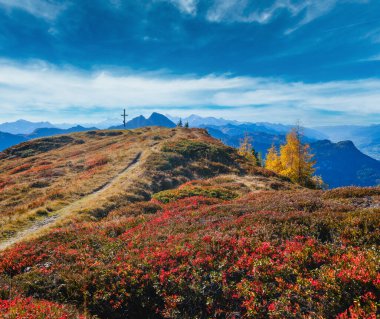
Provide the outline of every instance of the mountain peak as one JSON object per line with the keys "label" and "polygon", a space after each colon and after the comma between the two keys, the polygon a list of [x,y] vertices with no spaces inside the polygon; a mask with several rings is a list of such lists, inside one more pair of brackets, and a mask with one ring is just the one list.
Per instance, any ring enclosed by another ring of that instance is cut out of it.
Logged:
{"label": "mountain peak", "polygon": [[159,113],[155,112],[153,112],[149,118],[149,119],[147,120],[151,122],[153,126],[174,127],[176,126],[172,121],[165,116]]}
{"label": "mountain peak", "polygon": [[172,128],[176,126],[172,121],[165,116],[159,113],[155,112],[154,111],[148,119],[146,118],[142,115],[136,117],[127,122],[125,127],[122,125],[110,127],[110,129],[134,129],[143,127],[154,126],[158,126]]}
{"label": "mountain peak", "polygon": [[33,132],[35,130],[39,128],[54,128],[55,126],[49,122],[33,122],[23,119],[19,119],[19,120],[12,122],[8,122],[0,124],[0,131],[9,133],[14,134],[29,134]]}

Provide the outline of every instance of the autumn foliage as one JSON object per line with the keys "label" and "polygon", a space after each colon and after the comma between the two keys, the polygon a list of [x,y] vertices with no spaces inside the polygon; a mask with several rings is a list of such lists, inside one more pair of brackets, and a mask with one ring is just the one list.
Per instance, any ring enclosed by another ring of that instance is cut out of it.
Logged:
{"label": "autumn foliage", "polygon": [[13,294],[31,296],[61,304],[75,304],[78,310],[103,318],[338,318],[375,318],[378,312],[377,303],[380,291],[379,256],[380,221],[379,216],[380,190],[376,188],[358,191],[354,189],[338,191],[265,191],[230,200],[192,196],[191,192],[181,194],[181,198],[162,205],[157,213],[119,216],[115,219],[111,216],[99,222],[83,223],[55,230],[42,238],[16,246],[0,255],[1,284],[0,295],[6,297],[12,280]]}
{"label": "autumn foliage", "polygon": [[80,315],[75,311],[69,307],[55,303],[43,300],[35,300],[31,298],[20,298],[18,297],[11,300],[0,300],[0,319],[85,319],[85,316]]}
{"label": "autumn foliage", "polygon": [[302,142],[302,135],[300,127],[295,127],[286,137],[286,143],[281,146],[279,154],[273,145],[268,151],[265,164],[266,168],[288,178],[292,181],[308,187],[315,187],[320,186],[322,182],[313,177],[315,170],[313,167],[315,163],[313,160],[313,156],[310,152],[310,146]]}

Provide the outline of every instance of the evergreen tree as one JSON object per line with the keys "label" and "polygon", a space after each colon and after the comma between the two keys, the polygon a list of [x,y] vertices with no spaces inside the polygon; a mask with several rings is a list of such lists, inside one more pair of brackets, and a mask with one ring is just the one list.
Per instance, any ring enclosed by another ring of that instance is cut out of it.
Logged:
{"label": "evergreen tree", "polygon": [[259,152],[256,154],[257,162],[258,166],[263,167],[263,159],[262,154],[263,153]]}
{"label": "evergreen tree", "polygon": [[187,120],[184,127],[186,128],[189,128],[189,124]]}
{"label": "evergreen tree", "polygon": [[183,123],[181,117],[178,123],[177,122],[177,127],[183,127]]}

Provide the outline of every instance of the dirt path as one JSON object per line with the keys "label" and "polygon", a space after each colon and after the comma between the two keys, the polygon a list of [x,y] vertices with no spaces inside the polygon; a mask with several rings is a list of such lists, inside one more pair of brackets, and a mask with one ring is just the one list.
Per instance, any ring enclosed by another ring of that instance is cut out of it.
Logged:
{"label": "dirt path", "polygon": [[29,227],[15,234],[15,236],[4,241],[0,243],[0,251],[4,250],[14,244],[18,243],[22,241],[28,237],[48,228],[54,225],[57,221],[61,220],[66,216],[74,211],[80,210],[86,208],[87,203],[95,201],[99,196],[105,192],[110,188],[115,185],[119,184],[120,181],[124,179],[131,169],[138,165],[142,154],[140,151],[131,162],[121,172],[106,183],[92,191],[91,193],[86,195],[82,198],[57,211],[54,215],[48,217],[42,220],[39,220]]}

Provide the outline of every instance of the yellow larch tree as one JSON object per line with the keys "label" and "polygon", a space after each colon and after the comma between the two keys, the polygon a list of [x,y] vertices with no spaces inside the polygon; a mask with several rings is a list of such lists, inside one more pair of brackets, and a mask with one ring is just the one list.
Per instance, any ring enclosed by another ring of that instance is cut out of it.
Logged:
{"label": "yellow larch tree", "polygon": [[238,149],[238,154],[245,157],[256,165],[258,165],[258,160],[256,156],[256,153],[252,145],[252,138],[247,134],[245,134],[244,138],[240,141],[240,145]]}
{"label": "yellow larch tree", "polygon": [[316,162],[312,160],[313,156],[310,152],[310,145],[302,143],[302,132],[300,127],[296,126],[286,137],[286,144],[281,147],[280,153],[280,157],[281,163],[283,167],[279,174],[285,176],[289,178],[294,182],[298,183],[304,186],[310,186],[313,184],[312,179],[315,170],[313,167]]}
{"label": "yellow larch tree", "polygon": [[283,168],[280,157],[275,146],[273,144],[272,146],[268,151],[267,156],[266,154],[265,167],[269,170],[271,170],[279,174],[283,171]]}

